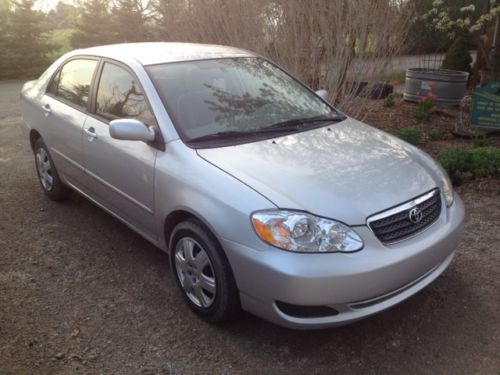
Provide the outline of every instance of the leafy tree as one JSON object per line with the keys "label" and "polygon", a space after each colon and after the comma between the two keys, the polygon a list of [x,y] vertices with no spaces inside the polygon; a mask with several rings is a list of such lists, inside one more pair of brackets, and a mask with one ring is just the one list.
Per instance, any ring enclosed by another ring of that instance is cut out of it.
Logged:
{"label": "leafy tree", "polygon": [[7,22],[9,11],[9,2],[6,0],[0,0],[0,77],[3,77],[1,72],[5,69],[8,62],[9,54],[6,48],[6,30]]}
{"label": "leafy tree", "polygon": [[112,28],[113,32],[114,40],[118,42],[136,42],[145,41],[150,39],[146,22],[147,21],[145,13],[146,10],[143,6],[143,2],[140,0],[118,0],[113,8]]}
{"label": "leafy tree", "polygon": [[176,35],[175,31],[182,30],[185,25],[184,18],[189,8],[189,3],[178,0],[170,1],[159,0],[151,3],[153,10],[153,14],[152,14],[154,21],[153,26],[154,38],[158,40],[175,40]]}
{"label": "leafy tree", "polygon": [[44,33],[47,31],[45,21],[45,14],[39,11],[33,10],[34,0],[21,0],[14,3],[13,11],[8,11],[6,19],[2,28],[2,36],[0,42],[1,55],[0,62],[0,78],[31,78],[37,76],[50,64],[47,55],[53,48],[47,41]]}
{"label": "leafy tree", "polygon": [[0,0],[0,26],[4,24],[6,22],[8,13],[10,9],[10,0]]}
{"label": "leafy tree", "polygon": [[5,30],[8,18],[8,15],[10,11],[10,1],[8,0],[0,0],[0,45],[4,44],[3,43],[4,38],[5,34]]}
{"label": "leafy tree", "polygon": [[455,1],[433,0],[432,7],[427,13],[423,15],[423,19],[431,22],[436,30],[440,31],[447,32],[453,40],[457,32],[465,30],[472,33],[479,32],[487,24],[493,21],[500,11],[500,5],[496,4],[496,0],[465,0]]}
{"label": "leafy tree", "polygon": [[453,43],[448,50],[443,61],[442,66],[443,69],[448,69],[460,71],[470,72],[470,66],[472,59],[467,47],[466,39],[462,37],[458,37]]}
{"label": "leafy tree", "polygon": [[420,17],[422,15],[427,13],[432,7],[433,0],[409,0],[404,3],[404,9],[408,14],[411,24],[408,32],[409,36],[410,53],[415,54],[434,53],[444,51],[449,47],[451,43],[446,33],[438,31],[428,26],[428,22]]}
{"label": "leafy tree", "polygon": [[[456,35],[464,32],[469,33],[475,36],[477,55],[476,61],[472,70],[472,78],[469,82],[473,85],[479,82],[480,71],[486,74],[482,74],[483,78],[486,77],[486,81],[500,79],[500,55],[498,52],[498,44],[500,5],[497,0],[469,0],[465,6],[461,6],[458,10],[458,14],[451,12],[456,9],[456,4],[442,0],[434,0],[432,9],[421,17],[439,31],[446,32],[451,39],[455,39]],[[496,26],[492,25],[496,22]]]}
{"label": "leafy tree", "polygon": [[55,9],[50,10],[47,15],[47,19],[50,25],[51,29],[67,29],[75,27],[78,15],[78,8],[74,5],[63,3],[65,2],[60,1],[57,5]]}
{"label": "leafy tree", "polygon": [[109,9],[109,4],[107,0],[88,0],[82,4],[79,8],[80,15],[77,21],[77,30],[71,37],[71,44],[73,48],[82,48],[111,43],[114,42],[114,38],[112,34],[111,21],[111,15]]}

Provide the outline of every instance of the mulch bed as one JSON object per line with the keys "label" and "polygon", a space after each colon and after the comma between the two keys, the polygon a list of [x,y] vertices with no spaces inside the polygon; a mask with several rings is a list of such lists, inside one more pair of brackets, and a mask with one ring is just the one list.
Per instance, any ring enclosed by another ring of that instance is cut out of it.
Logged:
{"label": "mulch bed", "polygon": [[[402,99],[402,95],[395,95],[395,105],[392,107],[383,107],[384,100],[374,100],[370,99],[367,106],[368,112],[366,117],[363,121],[371,125],[391,133],[396,133],[398,129],[407,128],[415,128],[420,130],[423,135],[423,141],[418,146],[434,157],[437,157],[441,151],[451,147],[461,147],[466,148],[473,147],[474,143],[472,139],[466,139],[458,137],[452,134],[455,123],[459,117],[460,111],[458,107],[446,106],[440,105],[436,106],[430,122],[422,122],[417,120],[414,115],[416,111],[416,104],[407,102]],[[491,146],[500,147],[500,132],[489,134],[486,140],[486,145]],[[444,133],[442,139],[435,141],[429,140],[427,133],[428,129],[441,129]]]}

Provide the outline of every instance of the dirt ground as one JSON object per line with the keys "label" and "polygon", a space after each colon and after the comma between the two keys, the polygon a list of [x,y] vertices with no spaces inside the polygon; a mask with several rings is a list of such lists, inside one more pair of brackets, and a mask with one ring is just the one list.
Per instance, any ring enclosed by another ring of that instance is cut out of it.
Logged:
{"label": "dirt ground", "polygon": [[244,313],[231,322],[221,326],[211,326],[197,319],[184,304],[170,277],[167,256],[120,223],[76,194],[66,203],[54,203],[44,196],[36,179],[32,153],[19,128],[20,122],[18,99],[20,83],[0,83],[0,374],[62,374],[73,373],[100,374],[241,373],[274,373],[473,374],[500,374],[500,192],[498,181],[484,180],[464,183],[458,190],[465,202],[468,212],[464,235],[454,260],[446,272],[422,292],[388,311],[346,327],[319,331],[299,332],[281,328]]}

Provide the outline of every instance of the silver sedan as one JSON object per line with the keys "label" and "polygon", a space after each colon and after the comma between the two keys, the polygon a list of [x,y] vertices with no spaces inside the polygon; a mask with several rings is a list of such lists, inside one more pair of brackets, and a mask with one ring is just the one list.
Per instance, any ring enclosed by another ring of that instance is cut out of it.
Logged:
{"label": "silver sedan", "polygon": [[325,91],[313,92],[269,60],[248,51],[221,46],[171,43],[145,43],[104,46],[74,51],[62,56],[37,80],[24,84],[21,99],[26,135],[34,152],[40,185],[49,198],[61,201],[73,190],[80,193],[169,254],[173,276],[188,306],[208,322],[226,321],[241,308],[277,324],[293,328],[319,328],[345,324],[382,311],[410,297],[437,278],[452,261],[465,211],[446,174],[428,155],[403,141],[346,116],[326,102]]}

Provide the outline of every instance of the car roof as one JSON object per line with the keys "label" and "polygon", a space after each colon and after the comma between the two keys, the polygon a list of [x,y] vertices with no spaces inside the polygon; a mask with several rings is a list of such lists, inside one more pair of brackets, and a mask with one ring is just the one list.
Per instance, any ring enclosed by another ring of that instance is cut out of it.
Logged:
{"label": "car roof", "polygon": [[258,56],[248,51],[232,47],[217,45],[186,43],[158,42],[146,42],[144,43],[130,43],[106,45],[87,48],[73,51],[73,54],[83,55],[94,55],[124,61],[128,59],[133,59],[144,65],[150,65],[173,62],[187,61],[218,58]]}

